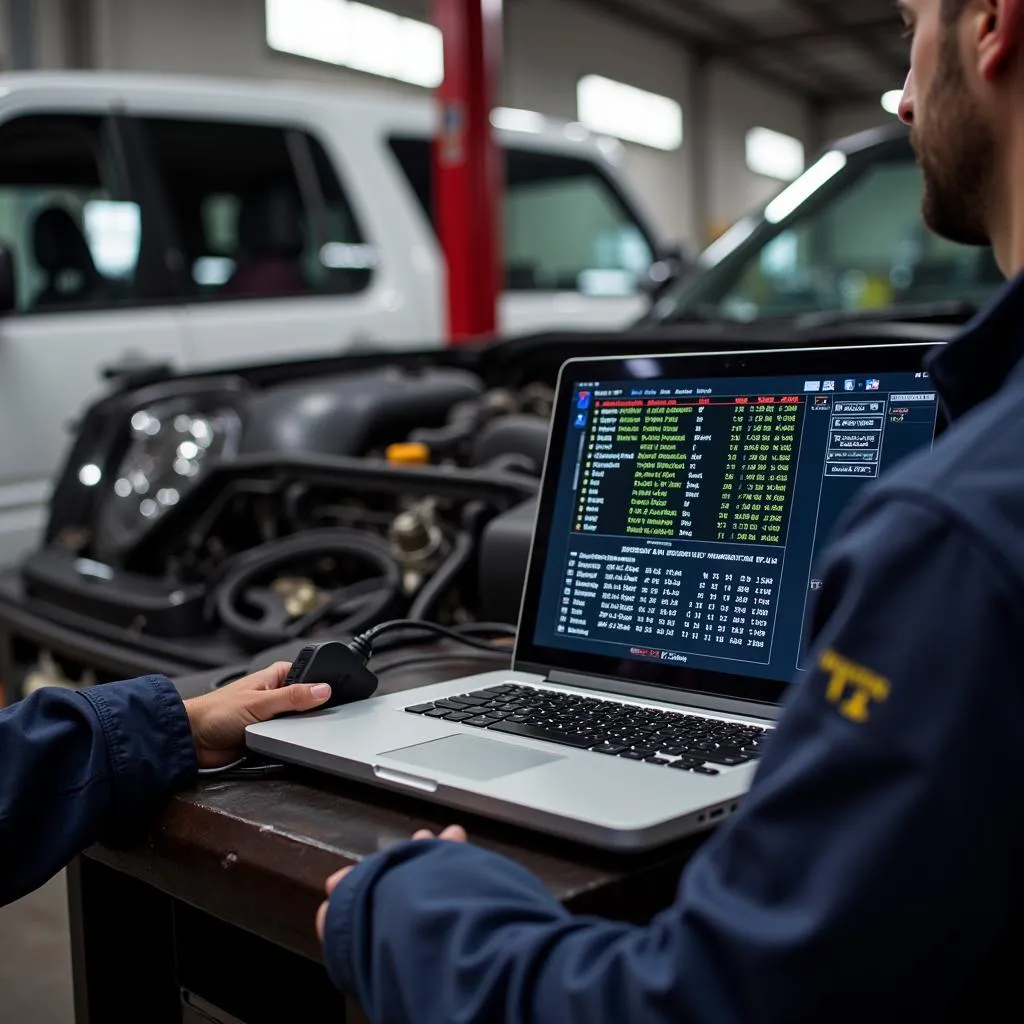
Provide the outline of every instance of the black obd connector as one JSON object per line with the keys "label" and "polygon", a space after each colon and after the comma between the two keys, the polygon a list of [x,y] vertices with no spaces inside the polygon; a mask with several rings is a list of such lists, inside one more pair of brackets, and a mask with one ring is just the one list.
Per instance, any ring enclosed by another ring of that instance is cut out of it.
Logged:
{"label": "black obd connector", "polygon": [[367,668],[364,653],[356,643],[350,645],[337,641],[327,641],[307,645],[299,652],[285,680],[284,686],[299,683],[328,683],[332,688],[332,696],[322,708],[336,707],[368,698],[374,694],[378,685],[378,678]]}

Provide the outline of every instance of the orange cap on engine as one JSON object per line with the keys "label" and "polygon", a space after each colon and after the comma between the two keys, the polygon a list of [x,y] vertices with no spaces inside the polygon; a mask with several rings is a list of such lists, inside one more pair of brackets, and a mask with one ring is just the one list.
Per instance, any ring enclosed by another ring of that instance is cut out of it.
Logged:
{"label": "orange cap on engine", "polygon": [[386,460],[393,465],[429,465],[431,452],[428,446],[423,443],[408,443],[396,443],[389,446],[386,450]]}

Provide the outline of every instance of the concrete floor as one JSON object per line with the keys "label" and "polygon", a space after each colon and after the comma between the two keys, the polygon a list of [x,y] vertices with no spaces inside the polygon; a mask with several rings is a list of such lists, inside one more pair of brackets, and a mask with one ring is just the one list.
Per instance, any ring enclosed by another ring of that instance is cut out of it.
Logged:
{"label": "concrete floor", "polygon": [[65,877],[62,873],[40,890],[21,901],[0,910],[0,1024],[74,1024]]}

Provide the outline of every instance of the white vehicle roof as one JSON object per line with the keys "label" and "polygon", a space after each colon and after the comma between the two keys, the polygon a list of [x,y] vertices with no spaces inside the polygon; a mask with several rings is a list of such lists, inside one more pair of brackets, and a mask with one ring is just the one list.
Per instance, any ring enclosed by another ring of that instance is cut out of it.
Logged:
{"label": "white vehicle roof", "polygon": [[[131,113],[177,112],[187,116],[207,117],[229,115],[253,120],[308,119],[312,111],[320,119],[343,113],[366,124],[378,124],[384,134],[400,133],[430,136],[437,126],[437,110],[431,95],[397,97],[319,83],[112,72],[41,72],[0,74],[0,103],[10,108],[41,105],[84,112],[99,105],[116,105]],[[595,136],[582,125],[562,122],[531,112],[496,110],[494,116],[497,138],[505,145],[514,141],[516,147],[583,156],[610,165],[618,165],[622,146],[615,140]]]}

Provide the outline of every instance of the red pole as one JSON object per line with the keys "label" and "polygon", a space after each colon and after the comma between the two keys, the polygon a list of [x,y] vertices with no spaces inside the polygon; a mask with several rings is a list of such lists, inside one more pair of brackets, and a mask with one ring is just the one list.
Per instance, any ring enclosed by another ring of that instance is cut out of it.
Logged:
{"label": "red pole", "polygon": [[502,0],[432,0],[435,23],[443,33],[445,77],[438,91],[440,130],[434,151],[434,202],[438,236],[447,264],[448,334],[452,345],[464,344],[479,336],[494,333],[497,323],[497,305],[503,286],[500,234],[501,203],[503,186],[502,161],[491,134],[490,115],[499,82],[502,47]]}

